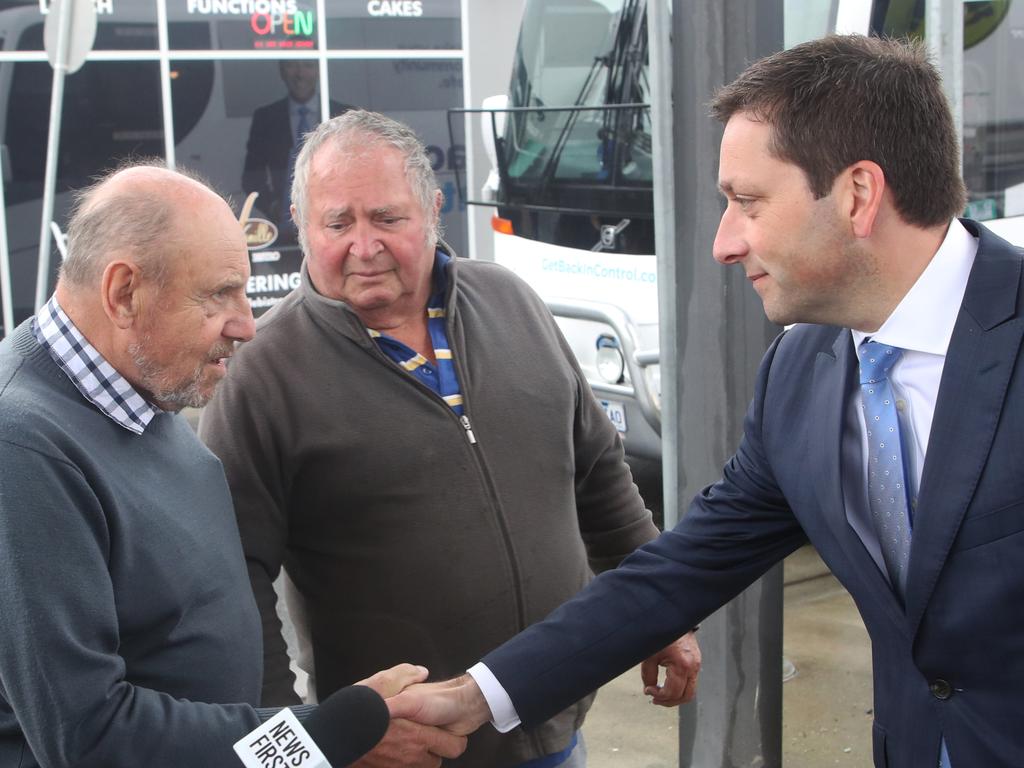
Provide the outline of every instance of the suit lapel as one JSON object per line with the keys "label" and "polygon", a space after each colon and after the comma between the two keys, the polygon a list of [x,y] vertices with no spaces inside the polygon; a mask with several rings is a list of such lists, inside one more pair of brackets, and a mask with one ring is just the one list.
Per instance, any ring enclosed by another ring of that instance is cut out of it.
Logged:
{"label": "suit lapel", "polygon": [[812,431],[814,444],[812,455],[823,458],[813,476],[821,510],[837,538],[845,543],[849,534],[846,521],[841,479],[841,444],[850,369],[849,352],[850,340],[848,331],[840,330],[833,346],[832,353],[818,352],[815,362],[811,412],[822,419]]}
{"label": "suit lapel", "polygon": [[918,497],[911,548],[906,597],[907,614],[912,632],[916,629],[985,466],[1024,333],[1024,320],[1017,315],[1017,299],[1021,275],[1021,259],[1011,246],[970,222],[963,222],[975,235],[980,234],[979,249],[946,356]]}

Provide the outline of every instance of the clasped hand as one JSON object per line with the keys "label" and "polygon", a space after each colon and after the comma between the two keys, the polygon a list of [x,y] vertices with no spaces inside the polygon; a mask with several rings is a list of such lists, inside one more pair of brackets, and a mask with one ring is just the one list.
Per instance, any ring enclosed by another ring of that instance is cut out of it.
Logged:
{"label": "clasped hand", "polygon": [[[466,736],[423,722],[417,722],[393,711],[392,718],[385,735],[375,748],[353,765],[359,768],[439,768],[443,759],[457,757],[465,751],[467,742]],[[425,667],[408,664],[400,664],[387,670],[381,671],[358,683],[372,688],[388,702],[390,710],[395,697],[410,686],[417,687],[427,679],[428,671]]]}

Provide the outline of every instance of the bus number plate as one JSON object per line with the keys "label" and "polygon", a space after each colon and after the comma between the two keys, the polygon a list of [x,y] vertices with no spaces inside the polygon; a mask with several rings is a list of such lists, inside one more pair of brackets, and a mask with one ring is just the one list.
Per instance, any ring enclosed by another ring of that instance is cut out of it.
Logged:
{"label": "bus number plate", "polygon": [[604,409],[606,414],[611,422],[620,433],[625,433],[627,430],[626,418],[624,404],[618,401],[600,400],[601,404]]}

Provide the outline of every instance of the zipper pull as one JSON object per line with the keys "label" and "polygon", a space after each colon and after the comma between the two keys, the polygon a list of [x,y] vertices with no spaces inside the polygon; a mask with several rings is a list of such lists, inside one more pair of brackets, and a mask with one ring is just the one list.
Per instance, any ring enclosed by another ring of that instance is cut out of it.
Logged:
{"label": "zipper pull", "polygon": [[466,432],[470,444],[476,444],[476,439],[472,430],[470,422],[466,415],[461,415],[459,420],[463,428]]}

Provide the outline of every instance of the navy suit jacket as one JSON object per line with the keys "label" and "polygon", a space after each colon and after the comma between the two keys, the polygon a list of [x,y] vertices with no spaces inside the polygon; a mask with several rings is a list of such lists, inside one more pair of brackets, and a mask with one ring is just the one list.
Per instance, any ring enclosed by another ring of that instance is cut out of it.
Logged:
{"label": "navy suit jacket", "polygon": [[918,497],[904,608],[847,518],[842,490],[841,444],[848,400],[856,386],[857,360],[848,328],[798,325],[778,337],[763,359],[738,450],[725,467],[722,479],[698,495],[678,526],[636,552],[542,622],[492,652],[484,661],[508,692],[525,725],[536,724],[669,643],[742,590],[808,538],[855,600],[872,640],[875,703],[874,765],[914,768],[937,765],[940,740],[945,737],[954,768],[1024,766],[1024,400],[1022,252],[971,220],[963,223],[981,241],[945,361]]}

